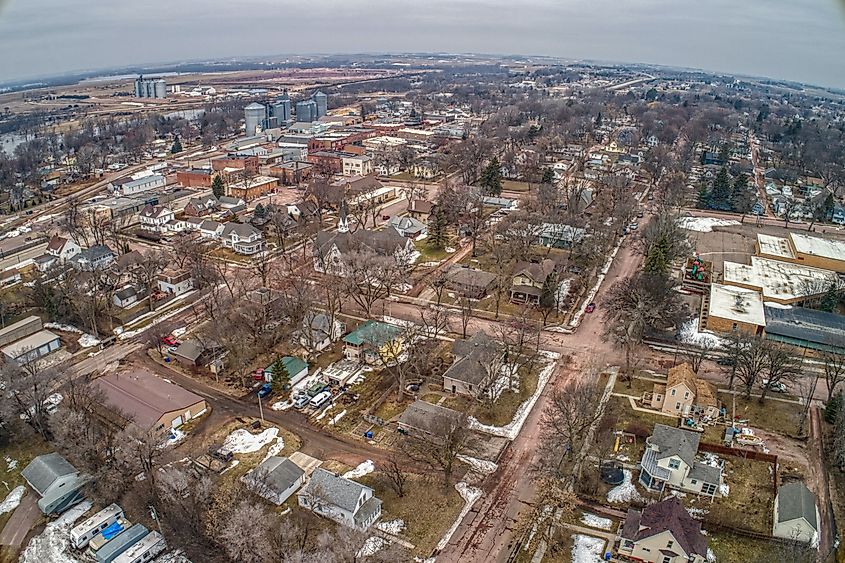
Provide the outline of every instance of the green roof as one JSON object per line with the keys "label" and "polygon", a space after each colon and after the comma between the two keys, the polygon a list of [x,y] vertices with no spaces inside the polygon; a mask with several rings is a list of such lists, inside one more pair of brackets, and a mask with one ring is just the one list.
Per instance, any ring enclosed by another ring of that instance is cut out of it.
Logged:
{"label": "green roof", "polygon": [[282,358],[282,363],[289,376],[292,377],[308,367],[308,364],[302,360],[298,358],[290,356],[286,356]]}
{"label": "green roof", "polygon": [[343,338],[344,342],[357,346],[365,343],[376,346],[380,346],[396,338],[400,333],[400,329],[396,326],[376,321],[369,320],[363,324],[354,331]]}

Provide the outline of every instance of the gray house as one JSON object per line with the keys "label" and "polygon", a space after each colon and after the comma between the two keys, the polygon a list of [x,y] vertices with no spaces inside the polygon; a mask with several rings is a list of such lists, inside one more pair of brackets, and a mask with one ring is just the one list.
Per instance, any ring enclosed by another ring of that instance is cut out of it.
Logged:
{"label": "gray house", "polygon": [[646,440],[646,448],[640,463],[640,483],[650,490],[661,491],[668,487],[712,497],[718,495],[722,480],[723,463],[719,461],[702,462],[696,459],[700,438],[699,433],[656,423],[652,436]]}
{"label": "gray house", "polygon": [[286,457],[272,456],[265,460],[254,470],[246,474],[242,479],[256,494],[277,505],[281,505],[295,492],[301,487],[305,480],[305,471]]}
{"label": "gray house", "polygon": [[397,421],[401,433],[437,442],[452,428],[462,423],[465,415],[457,411],[421,400],[417,400],[406,408]]}
{"label": "gray house", "polygon": [[374,492],[371,488],[351,480],[341,477],[321,468],[315,469],[307,486],[298,493],[298,501],[300,506],[345,525],[364,530],[368,529],[381,515],[382,501],[374,496]]}
{"label": "gray house", "polygon": [[84,500],[81,489],[90,480],[87,476],[83,475],[64,458],[56,452],[36,457],[21,473],[24,478],[33,490],[41,497],[37,503],[40,510],[45,514],[59,514]]}
{"label": "gray house", "polygon": [[444,389],[449,392],[476,398],[481,398],[491,385],[494,378],[498,373],[496,366],[503,353],[501,345],[481,330],[467,340],[456,340],[453,344],[453,353],[456,359],[443,375],[444,383]]}
{"label": "gray house", "polygon": [[815,495],[801,482],[791,482],[783,485],[779,488],[774,507],[774,513],[773,536],[790,540],[813,544],[817,541],[820,529],[820,517]]}

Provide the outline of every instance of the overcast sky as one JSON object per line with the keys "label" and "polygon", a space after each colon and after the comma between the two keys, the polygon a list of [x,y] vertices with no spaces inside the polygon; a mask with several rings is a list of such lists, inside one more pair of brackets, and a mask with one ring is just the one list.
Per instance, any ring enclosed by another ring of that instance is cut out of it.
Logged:
{"label": "overcast sky", "polygon": [[149,63],[287,53],[398,52],[422,51],[552,55],[564,57],[663,64],[795,80],[845,88],[845,0],[371,0],[131,0],[0,0],[0,82],[72,71]]}

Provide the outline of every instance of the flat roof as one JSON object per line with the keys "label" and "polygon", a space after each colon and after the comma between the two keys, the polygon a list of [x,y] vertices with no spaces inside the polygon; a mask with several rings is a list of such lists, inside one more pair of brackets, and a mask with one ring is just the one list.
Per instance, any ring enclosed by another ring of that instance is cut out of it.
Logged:
{"label": "flat roof", "polygon": [[787,259],[794,259],[794,254],[787,238],[780,237],[759,233],[757,235],[757,241],[760,253],[770,256],[775,256]]}
{"label": "flat roof", "polygon": [[48,343],[59,339],[59,336],[47,330],[41,330],[1,349],[3,353],[10,358],[15,359],[23,355],[30,350],[35,350]]}
{"label": "flat roof", "polygon": [[836,273],[830,270],[821,269],[790,262],[784,262],[755,256],[751,256],[751,265],[740,264],[728,261],[724,262],[723,281],[729,285],[744,285],[760,288],[764,299],[783,301],[789,301],[798,300],[805,297],[825,293],[832,283],[842,285]]}
{"label": "flat roof", "polygon": [[710,316],[761,326],[766,326],[762,295],[753,290],[718,284],[711,284],[709,311]]}
{"label": "flat roof", "polygon": [[845,261],[845,241],[816,237],[805,234],[791,232],[790,235],[793,245],[798,253],[821,257],[834,260]]}
{"label": "flat roof", "polygon": [[7,326],[3,329],[0,329],[0,337],[13,332],[31,323],[37,323],[40,330],[42,323],[41,318],[35,315],[31,315],[17,322]]}

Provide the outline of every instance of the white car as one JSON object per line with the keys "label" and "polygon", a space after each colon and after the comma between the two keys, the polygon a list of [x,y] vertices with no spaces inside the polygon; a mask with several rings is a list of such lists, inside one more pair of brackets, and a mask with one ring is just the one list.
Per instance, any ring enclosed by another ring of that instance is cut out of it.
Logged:
{"label": "white car", "polygon": [[761,383],[761,388],[766,388],[768,387],[770,391],[780,393],[786,393],[787,389],[786,385],[781,382],[775,382],[769,383],[769,379],[763,379]]}

